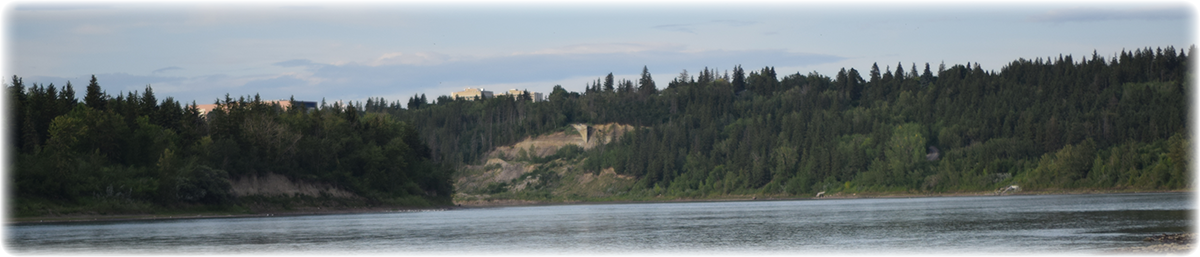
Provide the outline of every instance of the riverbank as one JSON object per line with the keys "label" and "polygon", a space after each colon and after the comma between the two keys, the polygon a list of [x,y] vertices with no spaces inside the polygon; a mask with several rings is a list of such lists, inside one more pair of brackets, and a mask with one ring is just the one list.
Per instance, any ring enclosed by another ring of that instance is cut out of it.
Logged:
{"label": "riverbank", "polygon": [[218,212],[166,214],[129,214],[107,215],[88,215],[84,214],[76,215],[49,216],[35,217],[5,217],[6,225],[50,224],[55,223],[139,221],[187,219],[210,219],[233,218],[290,216],[323,215],[354,214],[429,211],[441,211],[459,208],[455,206],[439,206],[422,208],[408,207],[372,207],[337,209],[284,210],[259,213],[222,213]]}
{"label": "riverbank", "polygon": [[1191,190],[1041,190],[1037,191],[1025,191],[1000,195],[990,191],[984,192],[961,192],[928,194],[920,193],[906,193],[888,192],[880,193],[870,192],[845,194],[841,193],[836,193],[819,197],[795,197],[775,195],[730,195],[715,197],[683,198],[653,197],[644,197],[623,199],[619,198],[605,198],[601,200],[590,200],[586,199],[570,200],[545,201],[522,199],[499,199],[483,200],[455,201],[456,205],[463,207],[489,207],[557,205],[584,204],[629,203],[657,203],[680,202],[713,202],[736,201],[780,201],[803,200],[842,199],[887,198],[912,198],[945,197],[994,196],[1029,195],[1063,195],[1086,194],[1156,193],[1191,192]]}
{"label": "riverbank", "polygon": [[[873,193],[833,194],[821,197],[795,197],[744,195],[707,198],[674,198],[656,197],[633,199],[611,199],[600,201],[578,200],[556,201],[544,201],[513,199],[500,199],[488,201],[475,201],[457,202],[451,206],[417,207],[366,207],[344,208],[310,208],[295,210],[264,211],[252,213],[238,212],[208,212],[160,214],[118,214],[112,215],[80,214],[53,216],[15,217],[5,217],[5,223],[9,225],[84,222],[187,219],[208,219],[287,216],[380,213],[424,211],[440,211],[465,208],[478,208],[520,206],[539,206],[589,204],[669,203],[674,202],[716,202],[739,201],[773,201],[890,198],[962,197],[975,196],[998,196],[992,192],[958,192],[956,193],[922,194],[900,193]],[[1034,191],[1003,195],[1056,195],[1079,194],[1152,193],[1183,192],[1192,192],[1188,190],[1136,191],[1105,190],[1076,190],[1074,191]]]}

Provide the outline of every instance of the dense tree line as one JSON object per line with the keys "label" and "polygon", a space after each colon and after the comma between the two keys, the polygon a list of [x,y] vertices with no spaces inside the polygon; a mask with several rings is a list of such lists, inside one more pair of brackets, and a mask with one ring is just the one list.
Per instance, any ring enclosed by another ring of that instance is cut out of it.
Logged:
{"label": "dense tree line", "polygon": [[205,115],[170,98],[157,100],[151,89],[110,96],[92,78],[82,104],[75,97],[73,85],[29,85],[14,76],[9,89],[15,172],[11,172],[18,213],[37,213],[44,205],[135,204],[160,206],[225,205],[239,201],[230,194],[230,179],[268,173],[334,185],[380,203],[449,203],[451,170],[462,164],[479,163],[487,151],[531,136],[568,129],[571,123],[624,123],[639,127],[618,142],[584,151],[582,169],[593,172],[609,168],[639,180],[633,193],[689,197],[732,194],[810,195],[819,192],[945,192],[989,190],[1016,183],[1027,189],[1176,189],[1189,187],[1186,97],[1190,90],[1188,55],[1171,47],[1125,51],[1110,60],[1096,55],[1077,61],[1068,56],[1016,60],[993,72],[974,64],[925,66],[873,65],[865,75],[855,69],[843,70],[831,77],[817,73],[777,75],[773,67],[747,71],[736,65],[731,72],[705,68],[693,76],[684,71],[660,89],[646,66],[636,82],[603,75],[581,92],[570,92],[557,85],[544,102],[532,102],[527,95],[471,100],[414,96],[405,104],[376,97],[356,104],[286,109],[249,97],[217,101],[225,106]]}
{"label": "dense tree line", "polygon": [[430,161],[430,151],[413,127],[388,115],[362,112],[362,106],[323,106],[317,109],[285,108],[262,101],[256,96],[233,99],[228,96],[217,102],[221,106],[202,116],[194,104],[184,106],[169,97],[159,102],[148,85],[143,93],[132,92],[114,97],[103,92],[93,75],[82,104],[77,101],[71,84],[61,87],[34,84],[26,87],[21,78],[14,76],[8,89],[10,121],[15,126],[11,148],[15,150],[15,168],[10,173],[18,214],[39,214],[72,206],[120,212],[141,211],[196,206],[228,206],[240,204],[231,191],[231,180],[270,173],[280,174],[295,180],[327,184],[359,195],[366,204],[449,204],[451,168]]}
{"label": "dense tree line", "polygon": [[980,191],[1017,183],[1026,189],[1175,189],[1188,187],[1186,108],[1188,57],[1183,51],[1167,48],[1126,50],[1110,60],[1095,54],[1077,61],[1071,56],[1014,60],[997,71],[985,70],[977,64],[930,67],[914,64],[874,65],[865,74],[855,69],[843,69],[832,77],[815,73],[780,76],[770,67],[748,72],[736,65],[731,73],[705,68],[694,76],[684,71],[660,91],[645,68],[639,81],[616,80],[609,74],[589,83],[583,93],[568,92],[557,86],[546,103],[532,103],[504,97],[472,101],[443,98],[415,109],[392,108],[387,111],[417,126],[439,159],[455,163],[475,163],[492,147],[514,143],[528,136],[553,131],[573,123],[624,123],[642,127],[617,143],[589,150],[583,168],[595,172],[607,168],[639,178],[638,191],[652,195],[697,196],[719,194],[775,194],[808,195],[821,191],[872,192],[893,191],[924,192]]}

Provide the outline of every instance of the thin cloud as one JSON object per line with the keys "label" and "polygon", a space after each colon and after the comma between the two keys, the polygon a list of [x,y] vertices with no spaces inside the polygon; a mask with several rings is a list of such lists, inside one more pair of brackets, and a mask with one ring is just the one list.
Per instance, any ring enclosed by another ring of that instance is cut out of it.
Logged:
{"label": "thin cloud", "polygon": [[696,34],[693,30],[694,25],[690,24],[666,24],[654,26],[651,28],[669,31],[688,33]]}
{"label": "thin cloud", "polygon": [[325,66],[314,70],[312,76],[324,81],[313,86],[337,88],[352,85],[361,90],[395,89],[396,87],[423,88],[445,83],[466,86],[485,84],[518,83],[535,80],[553,80],[581,76],[600,76],[609,72],[626,73],[637,73],[643,65],[655,72],[672,74],[684,68],[717,67],[730,67],[740,64],[745,67],[768,66],[805,66],[839,61],[846,58],[832,55],[787,52],[783,50],[747,50],[743,51],[643,51],[619,53],[516,55],[451,62],[438,65],[408,65],[402,64],[374,66],[355,64]]}
{"label": "thin cloud", "polygon": [[319,66],[322,64],[315,63],[310,60],[306,59],[295,59],[275,63],[272,65],[283,67],[304,67]]}
{"label": "thin cloud", "polygon": [[157,69],[151,72],[151,74],[156,74],[163,73],[169,71],[178,70],[182,70],[183,68],[175,66],[172,66],[168,67]]}
{"label": "thin cloud", "polygon": [[409,53],[395,52],[384,54],[372,61],[369,65],[373,66],[401,64],[408,65],[436,65],[452,60],[449,56],[444,54],[433,52],[421,52]]}
{"label": "thin cloud", "polygon": [[615,53],[627,53],[647,51],[671,51],[683,49],[683,46],[679,44],[659,44],[637,43],[600,43],[596,44],[578,44],[554,48],[544,49],[526,53],[516,53],[513,55],[528,54],[592,54]]}
{"label": "thin cloud", "polygon": [[76,27],[71,30],[72,32],[78,34],[87,35],[110,34],[115,30],[112,27],[93,24],[85,24]]}
{"label": "thin cloud", "polygon": [[311,84],[310,81],[295,75],[284,75],[274,78],[264,79],[249,81],[238,89],[252,91],[255,93],[277,91],[292,91],[286,89],[307,86]]}
{"label": "thin cloud", "polygon": [[706,26],[711,26],[714,24],[737,27],[742,27],[759,23],[754,21],[736,20],[710,20],[712,21],[695,24],[696,23],[688,24],[666,24],[654,26],[651,28],[662,30],[695,34],[696,29]]}
{"label": "thin cloud", "polygon": [[1166,8],[1144,9],[1128,9],[1124,10],[1091,8],[1074,8],[1070,9],[1063,9],[1050,11],[1042,14],[1029,17],[1029,21],[1042,22],[1052,22],[1056,23],[1067,22],[1086,22],[1103,21],[1126,20],[1174,20],[1185,19],[1191,17],[1190,8]]}
{"label": "thin cloud", "polygon": [[737,27],[741,27],[756,24],[754,23],[758,23],[754,21],[734,20],[714,20],[711,22]]}

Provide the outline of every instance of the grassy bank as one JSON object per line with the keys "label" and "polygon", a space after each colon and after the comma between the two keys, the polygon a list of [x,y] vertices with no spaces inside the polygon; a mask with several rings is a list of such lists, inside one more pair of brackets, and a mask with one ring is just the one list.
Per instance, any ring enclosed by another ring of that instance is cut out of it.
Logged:
{"label": "grassy bank", "polygon": [[[785,195],[754,194],[734,195],[717,195],[693,197],[680,197],[656,195],[650,196],[633,193],[602,197],[552,196],[534,194],[500,194],[488,196],[477,196],[470,198],[455,198],[455,204],[463,206],[504,206],[594,203],[677,202],[734,201],[765,200],[795,200],[830,199],[886,198],[943,197],[985,196],[996,196],[994,191],[977,191],[972,192],[915,193],[909,192],[875,192],[835,193],[821,197]],[[1144,190],[1122,189],[1079,189],[1075,190],[1047,190],[1023,191],[1013,194],[1004,194],[1005,196],[1012,195],[1043,195],[1143,193],[1186,192],[1193,192],[1189,190]],[[532,196],[538,197],[521,198],[520,196]]]}
{"label": "grassy bank", "polygon": [[302,195],[294,196],[250,196],[240,197],[233,203],[221,205],[184,205],[164,206],[133,200],[110,200],[88,199],[75,203],[60,203],[37,199],[18,199],[13,202],[14,208],[7,213],[6,223],[14,224],[49,222],[67,222],[198,218],[253,217],[292,215],[333,214],[440,209],[451,207],[450,202],[440,202],[417,197],[401,198],[382,201],[372,201],[356,198],[315,197]]}

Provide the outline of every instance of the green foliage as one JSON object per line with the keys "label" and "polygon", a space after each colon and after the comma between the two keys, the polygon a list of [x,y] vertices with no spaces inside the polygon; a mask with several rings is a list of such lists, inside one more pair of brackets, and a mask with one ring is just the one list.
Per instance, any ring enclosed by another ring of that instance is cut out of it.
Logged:
{"label": "green foliage", "polygon": [[597,89],[605,78],[600,78],[582,94],[556,89],[549,102],[533,103],[507,100],[455,101],[393,114],[423,126],[422,131],[433,131],[425,142],[441,145],[434,155],[455,156],[462,163],[478,162],[487,150],[574,123],[621,123],[639,126],[621,140],[586,151],[580,169],[595,173],[607,168],[638,179],[630,195],[697,197],[748,194],[812,195],[818,192],[940,192],[989,191],[1016,183],[1028,189],[1186,189],[1186,126],[1187,56],[1171,47],[1125,52],[1112,61],[1095,55],[1079,61],[1070,56],[1017,60],[996,70],[986,70],[977,64],[953,65],[919,72],[915,63],[906,72],[901,64],[881,70],[875,65],[867,75],[848,68],[831,78],[820,74],[776,74],[771,66],[745,73],[739,65],[723,77],[707,67],[694,75],[684,71],[663,90],[647,94],[618,82],[614,92]]}
{"label": "green foliage", "polygon": [[479,192],[476,193],[489,194],[497,194],[505,192],[509,190],[507,182],[497,182],[495,183],[490,183]]}
{"label": "green foliage", "polygon": [[1047,153],[1039,160],[1035,169],[1025,176],[1025,184],[1032,188],[1073,187],[1077,186],[1075,182],[1085,177],[1092,167],[1095,150],[1094,142],[1088,140],[1079,145],[1069,145],[1065,146],[1055,153]]}
{"label": "green foliage", "polygon": [[1168,139],[1150,143],[1130,142],[1099,151],[1091,162],[1091,169],[1086,178],[1077,182],[1084,186],[1110,188],[1165,189],[1189,188],[1190,175],[1185,169],[1189,158],[1184,154],[1188,143],[1181,134],[1176,134]]}
{"label": "green foliage", "polygon": [[540,190],[545,191],[554,188],[559,183],[561,176],[557,173],[553,171],[547,166],[540,166],[532,172],[525,173],[512,181],[510,185],[517,186],[519,185],[524,186],[525,191],[538,191]]}
{"label": "green foliage", "polygon": [[413,127],[388,115],[358,112],[359,106],[313,110],[283,109],[254,98],[227,99],[217,102],[222,106],[202,117],[194,106],[184,108],[170,98],[159,101],[148,86],[144,92],[113,97],[103,94],[95,80],[89,86],[85,105],[75,101],[69,82],[61,96],[53,85],[25,88],[18,77],[14,77],[14,85],[9,88],[17,115],[20,140],[14,145],[17,152],[13,186],[19,215],[42,215],[69,212],[130,213],[189,209],[205,206],[216,208],[254,203],[241,201],[233,195],[231,181],[238,178],[273,173],[299,180],[327,184],[349,191],[365,199],[365,204],[410,204],[421,206],[448,204],[453,191],[450,180],[453,169],[430,159],[430,151]]}
{"label": "green foliage", "polygon": [[543,156],[537,156],[537,155],[532,146],[528,150],[524,149],[519,149],[515,161],[526,162],[533,164],[544,164],[553,161],[562,159],[565,160],[572,160],[582,156],[585,152],[583,148],[573,144],[568,144],[556,150],[554,154]]}

